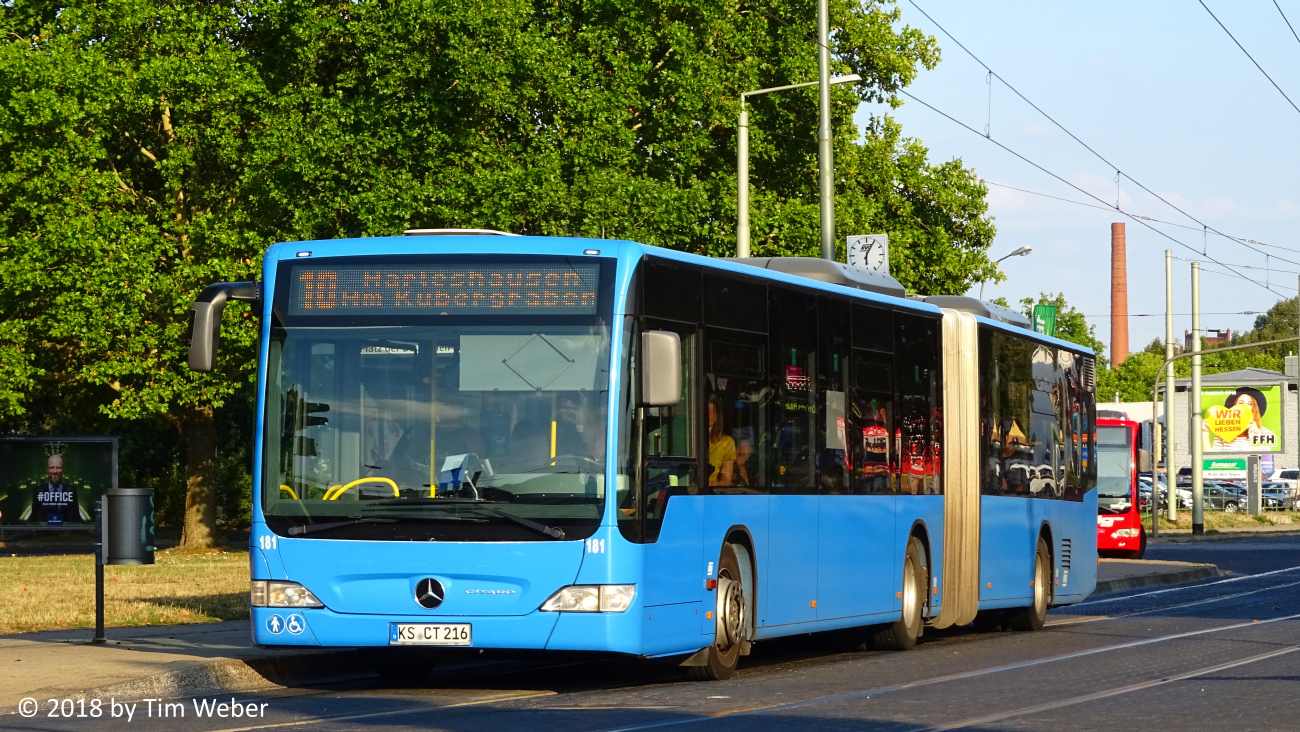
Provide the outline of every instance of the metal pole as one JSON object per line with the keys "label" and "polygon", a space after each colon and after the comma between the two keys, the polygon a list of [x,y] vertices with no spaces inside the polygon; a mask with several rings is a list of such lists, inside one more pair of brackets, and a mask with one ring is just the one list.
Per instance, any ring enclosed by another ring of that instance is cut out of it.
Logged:
{"label": "metal pole", "polygon": [[1158,487],[1158,479],[1162,438],[1160,421],[1156,418],[1153,410],[1152,431],[1152,462],[1151,466],[1152,482],[1151,497],[1149,507],[1151,514],[1151,538],[1157,538],[1159,530],[1158,522],[1159,518],[1159,501],[1160,493]]}
{"label": "metal pole", "polygon": [[819,157],[821,258],[835,261],[834,183],[833,178],[833,153],[831,133],[829,87],[829,33],[828,0],[817,0],[817,16],[819,111],[818,141]]}
{"label": "metal pole", "polygon": [[[1204,424],[1201,406],[1201,355],[1193,355],[1191,367],[1191,390],[1189,394],[1189,438],[1192,449],[1192,534],[1200,534],[1204,533],[1203,488],[1203,446],[1202,429]],[[1199,262],[1191,262],[1192,309],[1192,334],[1193,352],[1201,351],[1199,285]]]}
{"label": "metal pole", "polygon": [[750,257],[749,202],[749,178],[748,165],[749,119],[745,96],[742,93],[738,125],[737,147],[738,151],[737,166],[738,181],[737,196],[737,257]]}
{"label": "metal pole", "polygon": [[1167,509],[1167,517],[1173,524],[1177,522],[1176,463],[1176,439],[1177,431],[1174,427],[1175,372],[1172,360],[1175,351],[1174,340],[1173,305],[1173,279],[1172,250],[1167,249],[1165,253],[1166,290],[1165,344],[1166,360],[1170,361],[1166,367],[1165,406],[1166,471],[1167,483],[1166,493]]}
{"label": "metal pole", "polygon": [[95,524],[96,528],[95,559],[95,626],[94,635],[91,642],[95,644],[105,643],[104,624],[104,537],[105,529],[104,524],[103,503],[107,498],[101,497],[95,504]]}

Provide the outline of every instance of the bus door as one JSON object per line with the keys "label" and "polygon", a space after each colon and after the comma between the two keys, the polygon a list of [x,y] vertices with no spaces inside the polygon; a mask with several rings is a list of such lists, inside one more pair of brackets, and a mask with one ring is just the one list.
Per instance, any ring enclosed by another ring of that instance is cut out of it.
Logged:
{"label": "bus door", "polygon": [[819,513],[819,573],[817,617],[822,620],[888,612],[894,604],[896,498],[892,480],[895,455],[889,438],[894,424],[893,312],[860,304],[853,307],[851,328],[849,304],[825,298],[820,301],[819,326],[820,356],[818,429],[820,433],[818,469]]}
{"label": "bus door", "polygon": [[644,407],[639,409],[638,437],[640,462],[636,490],[628,494],[620,506],[622,514],[639,525],[640,540],[645,543],[645,604],[649,606],[699,601],[701,587],[699,568],[703,567],[701,554],[703,494],[707,492],[699,473],[699,415],[695,407],[697,390],[698,333],[695,327],[674,322],[645,319],[642,324],[643,329],[674,331],[681,337],[682,391],[678,405],[670,407]]}
{"label": "bus door", "polygon": [[770,413],[770,445],[766,455],[771,496],[768,507],[768,547],[766,562],[760,551],[760,625],[780,625],[817,620],[819,525],[816,483],[817,365],[817,300],[814,296],[772,288],[770,295],[770,386],[774,396]]}

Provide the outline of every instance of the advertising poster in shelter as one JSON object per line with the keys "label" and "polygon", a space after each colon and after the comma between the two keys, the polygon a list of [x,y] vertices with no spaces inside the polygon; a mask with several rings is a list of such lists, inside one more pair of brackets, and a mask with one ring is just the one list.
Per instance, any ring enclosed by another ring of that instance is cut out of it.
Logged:
{"label": "advertising poster in shelter", "polygon": [[0,437],[0,526],[15,527],[88,528],[93,522],[95,502],[108,490],[117,486],[117,437]]}
{"label": "advertising poster in shelter", "polygon": [[1283,397],[1280,385],[1204,388],[1201,397],[1201,410],[1203,417],[1201,433],[1202,445],[1205,453],[1283,453]]}

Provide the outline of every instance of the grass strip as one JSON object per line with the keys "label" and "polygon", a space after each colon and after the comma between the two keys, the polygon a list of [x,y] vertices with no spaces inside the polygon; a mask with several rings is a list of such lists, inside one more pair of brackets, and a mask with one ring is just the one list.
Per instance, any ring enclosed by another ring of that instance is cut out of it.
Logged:
{"label": "grass strip", "polygon": [[[241,551],[171,549],[156,552],[156,564],[148,566],[105,566],[105,625],[118,627],[196,623],[248,618],[248,553]],[[33,557],[0,557],[0,634],[94,626],[94,562],[92,554]]]}

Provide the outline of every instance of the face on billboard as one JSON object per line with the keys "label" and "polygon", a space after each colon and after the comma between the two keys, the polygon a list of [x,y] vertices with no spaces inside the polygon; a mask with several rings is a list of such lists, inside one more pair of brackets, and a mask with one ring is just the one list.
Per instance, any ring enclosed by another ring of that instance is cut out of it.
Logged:
{"label": "face on billboard", "polygon": [[1271,386],[1203,389],[1201,405],[1203,417],[1201,436],[1203,449],[1210,453],[1282,453],[1282,389],[1278,386]]}
{"label": "face on billboard", "polygon": [[0,525],[41,525],[55,527],[83,528],[92,522],[95,502],[114,485],[114,445],[111,439],[65,439],[0,438],[0,462],[5,468],[0,474]]}

